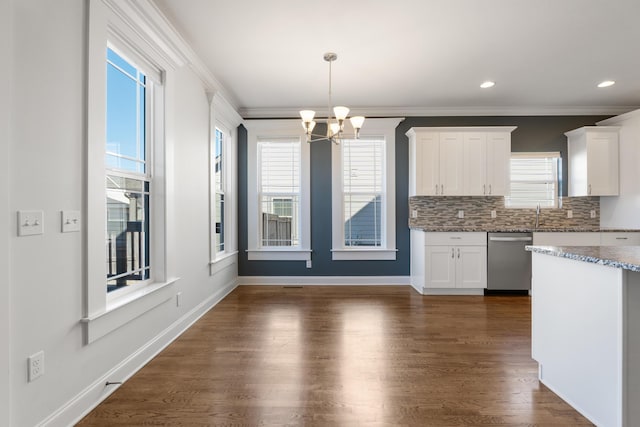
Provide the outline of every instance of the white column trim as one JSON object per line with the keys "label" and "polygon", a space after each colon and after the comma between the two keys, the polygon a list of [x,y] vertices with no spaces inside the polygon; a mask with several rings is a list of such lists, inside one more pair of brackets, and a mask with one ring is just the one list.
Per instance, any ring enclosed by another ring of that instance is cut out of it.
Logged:
{"label": "white column trim", "polygon": [[11,382],[12,323],[11,305],[11,243],[14,234],[10,214],[9,184],[10,180],[10,155],[9,142],[11,138],[12,88],[13,58],[13,1],[0,2],[0,56],[8,59],[9,66],[0,68],[0,232],[2,236],[0,240],[0,384],[0,425],[11,426],[11,407],[12,409]]}

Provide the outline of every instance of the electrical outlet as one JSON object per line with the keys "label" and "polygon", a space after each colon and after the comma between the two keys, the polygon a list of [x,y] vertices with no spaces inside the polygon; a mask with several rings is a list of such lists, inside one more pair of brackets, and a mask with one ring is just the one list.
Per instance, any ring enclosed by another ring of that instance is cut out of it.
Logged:
{"label": "electrical outlet", "polygon": [[592,218],[592,219],[596,218],[597,214],[596,210],[591,210],[590,213],[590,218]]}
{"label": "electrical outlet", "polygon": [[573,211],[571,210],[567,210],[567,218],[573,218]]}
{"label": "electrical outlet", "polygon": [[459,210],[458,213],[458,217],[459,219],[463,219],[464,217],[464,210]]}
{"label": "electrical outlet", "polygon": [[311,260],[307,260],[306,263],[306,268],[312,268],[312,262]]}
{"label": "electrical outlet", "polygon": [[412,218],[417,218],[418,216],[418,210],[415,209],[411,211],[411,214]]}
{"label": "electrical outlet", "polygon": [[497,218],[497,214],[496,210],[491,210],[491,218],[493,219]]}
{"label": "electrical outlet", "polygon": [[44,374],[44,351],[40,351],[28,357],[28,381],[31,382],[35,380]]}

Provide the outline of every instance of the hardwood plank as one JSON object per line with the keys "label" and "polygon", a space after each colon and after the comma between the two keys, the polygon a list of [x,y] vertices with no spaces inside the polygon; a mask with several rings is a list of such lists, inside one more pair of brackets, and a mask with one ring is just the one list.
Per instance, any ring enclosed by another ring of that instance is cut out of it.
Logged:
{"label": "hardwood plank", "polygon": [[421,296],[408,287],[330,287],[312,286],[301,288],[242,286],[233,292],[80,422],[78,426],[223,426],[297,425],[312,426],[472,426],[593,425],[537,380],[537,366],[530,356],[530,298],[525,296]]}

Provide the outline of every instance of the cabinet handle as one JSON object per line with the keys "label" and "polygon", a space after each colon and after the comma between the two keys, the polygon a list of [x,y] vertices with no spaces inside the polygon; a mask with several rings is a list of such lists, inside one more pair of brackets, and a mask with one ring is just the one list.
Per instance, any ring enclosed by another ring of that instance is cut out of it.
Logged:
{"label": "cabinet handle", "polygon": [[625,237],[617,237],[614,239],[619,240],[626,240],[629,238]]}
{"label": "cabinet handle", "polygon": [[483,194],[486,195],[486,184],[483,184]]}
{"label": "cabinet handle", "polygon": [[436,184],[435,187],[435,195],[438,195],[438,184]]}
{"label": "cabinet handle", "polygon": [[460,248],[458,248],[457,253],[457,257],[459,260],[460,256]]}
{"label": "cabinet handle", "polygon": [[592,190],[591,188],[591,184],[588,184],[588,195],[591,195]]}
{"label": "cabinet handle", "polygon": [[493,185],[489,184],[489,195],[493,194],[492,193],[492,186]]}
{"label": "cabinet handle", "polygon": [[441,195],[444,195],[444,186],[445,185],[441,184]]}
{"label": "cabinet handle", "polygon": [[451,248],[451,257],[453,260],[454,256],[454,253],[455,249],[453,248]]}

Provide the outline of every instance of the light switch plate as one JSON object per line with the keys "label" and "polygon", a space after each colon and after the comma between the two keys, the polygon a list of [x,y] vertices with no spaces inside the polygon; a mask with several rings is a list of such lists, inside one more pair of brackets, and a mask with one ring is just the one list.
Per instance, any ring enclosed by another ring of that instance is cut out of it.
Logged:
{"label": "light switch plate", "polygon": [[63,233],[70,232],[79,232],[81,228],[81,216],[80,211],[61,211],[61,230]]}
{"label": "light switch plate", "polygon": [[497,218],[497,214],[496,210],[491,210],[491,218],[493,219]]}
{"label": "light switch plate", "polygon": [[18,236],[40,235],[44,233],[44,211],[18,211],[17,218],[18,216]]}
{"label": "light switch plate", "polygon": [[417,209],[413,209],[411,212],[412,219],[413,218],[417,218],[418,216],[418,211]]}
{"label": "light switch plate", "polygon": [[591,210],[590,213],[590,218],[596,218],[597,212],[596,214],[596,210]]}
{"label": "light switch plate", "polygon": [[458,213],[458,217],[459,219],[463,219],[464,217],[464,210],[459,210]]}

